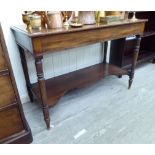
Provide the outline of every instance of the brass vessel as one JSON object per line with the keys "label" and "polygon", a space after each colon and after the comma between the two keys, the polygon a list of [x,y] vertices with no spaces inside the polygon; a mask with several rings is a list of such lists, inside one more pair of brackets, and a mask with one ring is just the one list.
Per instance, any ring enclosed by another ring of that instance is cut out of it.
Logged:
{"label": "brass vessel", "polygon": [[36,14],[35,14],[31,16],[30,19],[30,24],[33,30],[34,29],[41,29],[41,16]]}
{"label": "brass vessel", "polygon": [[104,11],[96,11],[96,21],[97,23],[104,22],[106,16],[106,12]]}
{"label": "brass vessel", "polygon": [[27,14],[26,13],[22,14],[22,19],[23,21],[26,25],[27,26],[26,29],[29,30],[31,29],[30,20],[31,14]]}

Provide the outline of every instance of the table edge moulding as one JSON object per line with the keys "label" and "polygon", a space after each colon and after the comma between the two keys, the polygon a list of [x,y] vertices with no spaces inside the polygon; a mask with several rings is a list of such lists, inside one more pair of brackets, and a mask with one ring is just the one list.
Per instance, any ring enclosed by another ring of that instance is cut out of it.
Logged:
{"label": "table edge moulding", "polygon": [[[11,28],[13,32],[20,51],[21,59],[26,80],[28,90],[31,101],[33,101],[34,95],[41,104],[44,117],[48,130],[50,127],[49,106],[50,107],[57,103],[61,96],[62,96],[68,91],[72,89],[82,87],[93,82],[103,78],[108,75],[117,75],[115,76],[128,75],[129,77],[129,87],[130,89],[133,80],[135,68],[139,50],[141,37],[143,34],[144,27],[147,20],[125,20],[107,24],[89,25],[85,25],[80,28],[72,28],[64,29],[66,28],[54,29],[48,29],[44,28],[40,30],[34,30],[27,32],[24,26],[12,26]],[[53,78],[46,80],[45,81],[42,61],[45,53],[57,52],[61,52],[63,50],[92,44],[97,42],[104,42],[104,55],[103,62],[99,64],[95,65],[69,73]],[[136,35],[136,40],[135,47],[133,53],[133,57],[131,70],[125,70],[113,65],[106,62],[107,50],[107,41],[126,37],[132,35]],[[25,56],[25,52],[30,52],[33,57],[34,57],[38,81],[37,83],[31,84],[29,78],[28,69]]]}

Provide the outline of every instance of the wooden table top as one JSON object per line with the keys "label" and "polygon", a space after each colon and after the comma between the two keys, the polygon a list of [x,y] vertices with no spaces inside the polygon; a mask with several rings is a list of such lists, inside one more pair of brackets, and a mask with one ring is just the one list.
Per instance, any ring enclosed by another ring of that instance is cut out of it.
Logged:
{"label": "wooden table top", "polygon": [[68,27],[67,29],[66,27],[54,29],[42,28],[41,30],[35,29],[30,30],[32,31],[27,31],[26,29],[26,25],[23,25],[13,26],[10,28],[16,31],[20,31],[20,32],[25,34],[31,38],[36,37],[48,35],[52,35],[59,34],[75,32],[90,30],[97,29],[105,28],[110,27],[120,26],[122,25],[133,24],[145,22],[149,21],[146,19],[138,19],[136,20],[122,20],[115,22],[101,24],[87,25],[83,25],[82,27],[76,28]]}

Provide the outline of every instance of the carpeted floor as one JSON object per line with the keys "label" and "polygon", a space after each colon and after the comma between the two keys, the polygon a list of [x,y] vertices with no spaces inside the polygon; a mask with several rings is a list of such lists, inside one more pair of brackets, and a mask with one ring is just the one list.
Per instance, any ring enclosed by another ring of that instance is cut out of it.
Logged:
{"label": "carpeted floor", "polygon": [[33,137],[33,143],[95,143],[106,143],[110,144],[117,143],[155,143],[155,64],[145,63],[137,68],[134,81],[131,90],[127,90],[128,82],[128,77],[124,76],[120,79],[114,76],[110,76],[98,82],[86,87],[81,89],[75,90],[63,96],[57,105],[50,109],[51,123],[51,131],[47,130],[43,118],[42,111],[40,107],[37,103],[27,103],[23,104],[24,111],[28,122],[32,131]]}

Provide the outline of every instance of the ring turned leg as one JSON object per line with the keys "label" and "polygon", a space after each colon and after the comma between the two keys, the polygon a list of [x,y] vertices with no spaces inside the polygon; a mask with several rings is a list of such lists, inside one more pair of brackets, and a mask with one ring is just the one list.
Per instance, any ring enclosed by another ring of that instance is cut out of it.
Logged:
{"label": "ring turned leg", "polygon": [[129,71],[129,84],[128,89],[130,89],[133,81],[135,68],[136,66],[138,55],[140,47],[141,37],[139,34],[136,39],[134,50],[133,58],[132,62],[131,71]]}
{"label": "ring turned leg", "polygon": [[35,63],[36,69],[38,80],[39,88],[41,99],[42,108],[45,122],[46,122],[47,128],[48,129],[50,129],[50,122],[49,109],[47,101],[47,99],[46,86],[44,77],[43,70],[42,62],[43,56],[40,56],[35,58]]}
{"label": "ring turned leg", "polygon": [[20,53],[21,61],[23,69],[26,82],[27,89],[30,100],[32,103],[34,100],[33,95],[31,91],[31,85],[29,76],[27,64],[25,55],[25,51],[22,47],[18,46]]}
{"label": "ring turned leg", "polygon": [[107,52],[108,46],[108,41],[105,41],[104,44],[104,54],[103,63],[106,63]]}

